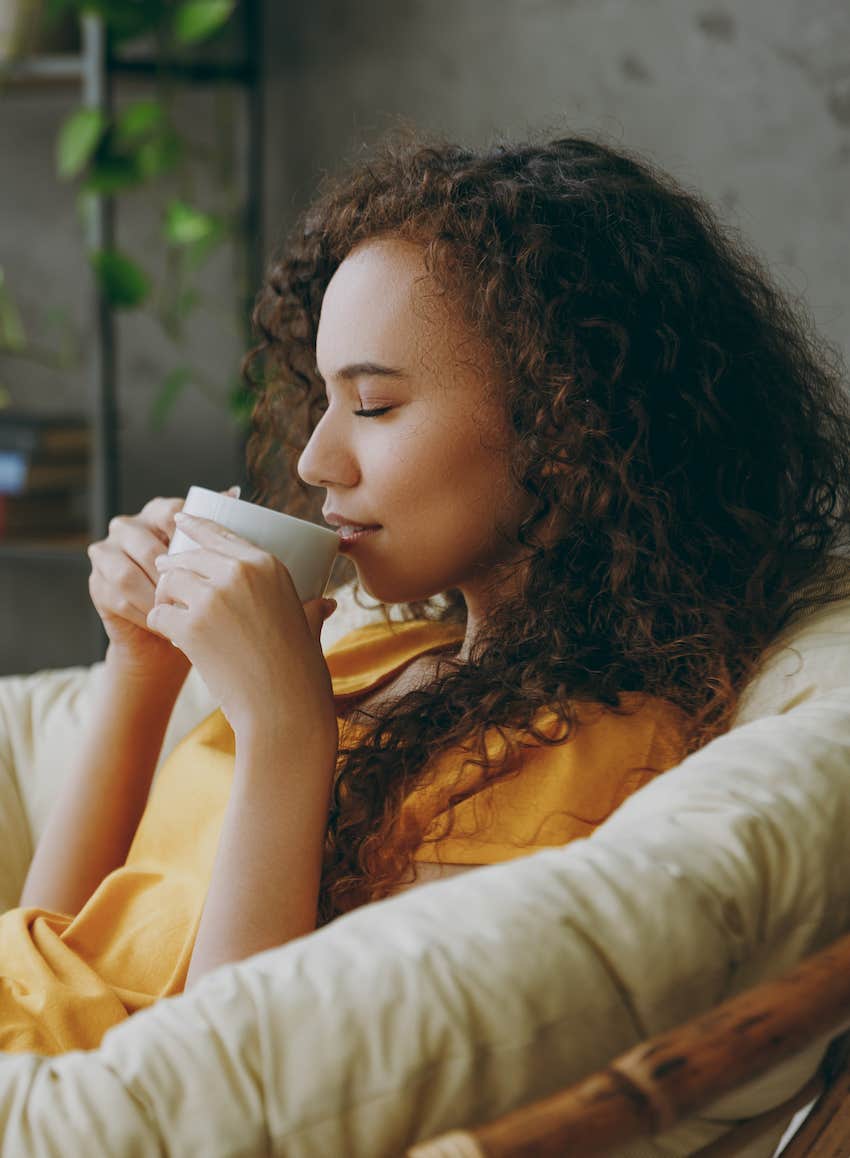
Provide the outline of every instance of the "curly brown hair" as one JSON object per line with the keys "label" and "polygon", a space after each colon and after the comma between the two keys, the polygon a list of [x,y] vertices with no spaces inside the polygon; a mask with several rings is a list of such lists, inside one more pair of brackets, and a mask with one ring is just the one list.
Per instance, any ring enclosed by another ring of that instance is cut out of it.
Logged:
{"label": "curly brown hair", "polygon": [[[427,269],[456,301],[465,321],[493,350],[515,439],[510,463],[514,479],[535,501],[517,534],[529,564],[522,590],[503,600],[476,637],[474,660],[407,694],[349,747],[341,745],[323,867],[318,923],[388,893],[411,874],[413,853],[425,829],[399,823],[402,799],[427,776],[424,757],[463,743],[481,774],[477,785],[519,772],[521,747],[569,740],[582,700],[618,708],[621,693],[638,692],[668,700],[688,714],[688,754],[729,728],[741,691],[757,669],[766,646],[793,615],[837,596],[822,584],[804,592],[846,542],[850,480],[850,413],[841,354],[818,335],[802,305],[789,300],[733,229],[722,226],[705,201],[637,154],[585,135],[472,150],[406,130],[386,135],[368,155],[326,180],[270,269],[252,315],[258,342],[241,364],[248,391],[256,392],[247,458],[257,501],[305,518],[318,516],[322,495],[307,491],[296,465],[326,404],[315,362],[317,328],[325,289],[338,266],[358,243],[386,236],[421,244]],[[399,606],[401,618],[466,624],[465,602],[457,589]],[[536,713],[553,705],[565,730],[557,739],[533,726]],[[555,541],[543,545],[534,529],[554,512]],[[504,742],[503,755],[493,762],[484,740],[495,728]],[[445,796],[446,810],[469,794],[475,787]],[[266,373],[251,374],[261,354]]]}

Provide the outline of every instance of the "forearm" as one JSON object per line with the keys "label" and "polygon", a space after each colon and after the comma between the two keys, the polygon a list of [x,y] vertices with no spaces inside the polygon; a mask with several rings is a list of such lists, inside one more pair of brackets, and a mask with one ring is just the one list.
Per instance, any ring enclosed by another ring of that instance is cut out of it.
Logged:
{"label": "forearm", "polygon": [[327,826],[335,759],[326,745],[293,742],[292,738],[270,733],[244,743],[237,738],[234,777],[210,883],[184,988],[189,989],[201,976],[220,965],[247,957],[315,930],[323,848]]}
{"label": "forearm", "polygon": [[108,874],[124,863],[144,809],[168,722],[183,680],[127,676],[107,659],[91,715],[33,857],[19,904],[75,915]]}

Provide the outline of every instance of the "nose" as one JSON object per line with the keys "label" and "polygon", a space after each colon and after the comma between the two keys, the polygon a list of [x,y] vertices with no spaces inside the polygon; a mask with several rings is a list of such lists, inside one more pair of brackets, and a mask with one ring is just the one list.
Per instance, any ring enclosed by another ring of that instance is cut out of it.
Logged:
{"label": "nose", "polygon": [[326,411],[314,429],[311,436],[299,457],[296,469],[300,477],[307,485],[327,488],[334,485],[350,486],[352,476],[356,473],[352,462],[339,438],[335,437],[328,421],[329,411]]}
{"label": "nose", "polygon": [[297,464],[297,472],[304,483],[313,486],[321,486],[316,469],[317,458],[314,448],[316,430],[314,431],[300,455]]}

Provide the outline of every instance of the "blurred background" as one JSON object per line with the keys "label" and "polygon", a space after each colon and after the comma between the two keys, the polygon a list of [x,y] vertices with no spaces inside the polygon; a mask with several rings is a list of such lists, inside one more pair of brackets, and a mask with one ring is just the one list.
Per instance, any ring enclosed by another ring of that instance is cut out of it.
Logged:
{"label": "blurred background", "polygon": [[107,640],[89,600],[86,543],[105,536],[110,515],[136,513],[154,495],[183,496],[193,482],[217,490],[242,482],[246,419],[238,363],[251,344],[248,314],[266,265],[325,172],[332,172],[400,119],[472,146],[539,133],[597,132],[650,156],[683,183],[702,192],[727,223],[740,230],[790,294],[802,298],[823,335],[850,356],[850,6],[842,0],[405,0],[294,5],[284,0],[0,0],[0,674],[20,674],[101,660]]}

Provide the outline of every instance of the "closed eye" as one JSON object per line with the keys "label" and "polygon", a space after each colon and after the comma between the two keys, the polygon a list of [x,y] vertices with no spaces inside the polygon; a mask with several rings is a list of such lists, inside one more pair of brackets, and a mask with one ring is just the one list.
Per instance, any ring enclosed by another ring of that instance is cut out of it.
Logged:
{"label": "closed eye", "polygon": [[380,408],[368,410],[368,409],[355,410],[353,413],[358,416],[363,417],[377,417],[387,412],[393,408],[391,407]]}

